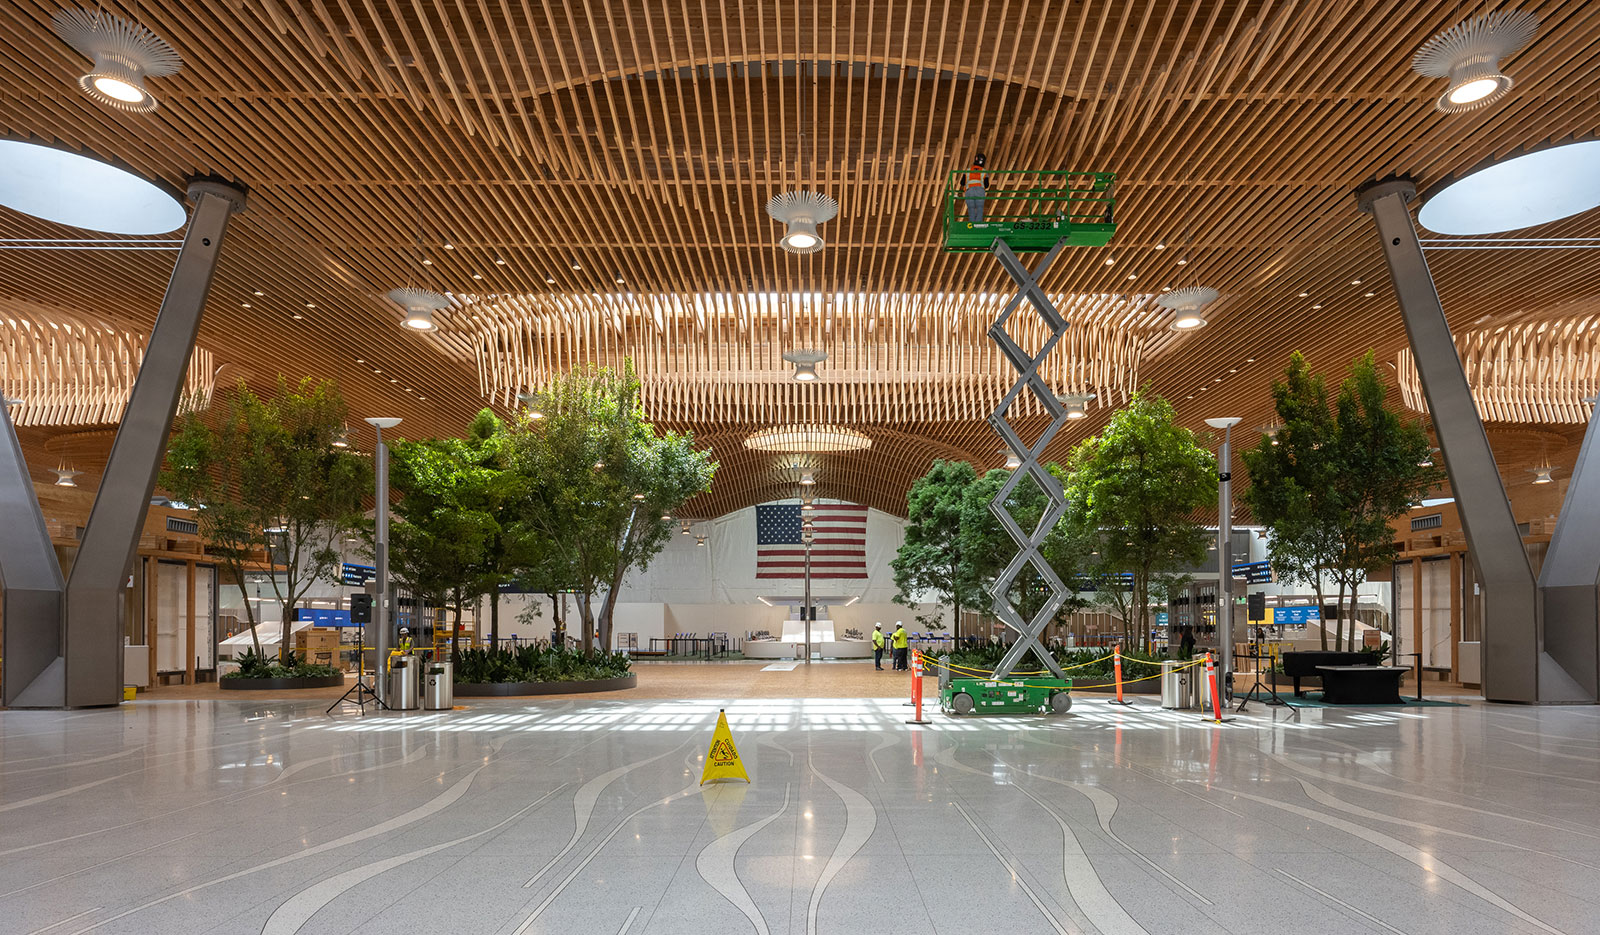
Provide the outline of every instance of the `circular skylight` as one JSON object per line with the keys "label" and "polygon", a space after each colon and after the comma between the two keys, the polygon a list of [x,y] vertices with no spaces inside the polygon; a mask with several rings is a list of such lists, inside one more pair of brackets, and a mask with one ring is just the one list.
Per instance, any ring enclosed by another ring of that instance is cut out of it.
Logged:
{"label": "circular skylight", "polygon": [[48,221],[104,233],[152,236],[182,228],[188,218],[181,202],[160,187],[132,173],[96,159],[44,145],[12,140],[0,140],[0,205]]}
{"label": "circular skylight", "polygon": [[1496,162],[1449,183],[1430,194],[1419,211],[1419,223],[1429,231],[1455,235],[1478,235],[1517,230],[1564,219],[1600,206],[1600,173],[1594,168],[1600,164],[1600,140],[1588,140],[1541,149]]}

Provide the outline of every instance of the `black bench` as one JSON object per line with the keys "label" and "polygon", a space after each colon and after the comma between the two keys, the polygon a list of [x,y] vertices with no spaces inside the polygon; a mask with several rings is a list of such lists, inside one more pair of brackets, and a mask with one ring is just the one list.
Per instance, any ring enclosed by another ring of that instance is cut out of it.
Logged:
{"label": "black bench", "polygon": [[1401,704],[1400,687],[1401,677],[1412,670],[1400,666],[1348,665],[1318,666],[1323,684],[1322,702],[1330,704]]}
{"label": "black bench", "polygon": [[1305,697],[1299,681],[1303,678],[1316,677],[1320,675],[1317,669],[1324,666],[1350,666],[1371,665],[1372,655],[1361,652],[1331,651],[1295,651],[1282,653],[1282,659],[1284,674],[1293,680],[1295,697]]}

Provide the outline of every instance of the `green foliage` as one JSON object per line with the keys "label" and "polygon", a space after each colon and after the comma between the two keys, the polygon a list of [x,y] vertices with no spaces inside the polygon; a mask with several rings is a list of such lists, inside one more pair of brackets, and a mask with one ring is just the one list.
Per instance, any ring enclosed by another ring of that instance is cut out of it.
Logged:
{"label": "green foliage", "polygon": [[[961,542],[963,508],[968,491],[978,478],[975,469],[967,462],[936,460],[927,473],[916,480],[907,495],[907,522],[904,541],[891,562],[897,592],[893,601],[910,606],[915,603],[913,595],[929,591],[943,604],[952,605],[955,628],[958,632],[962,606],[976,606],[981,597],[972,580]],[[937,622],[936,615],[926,620],[918,618],[919,623],[927,627]]]}
{"label": "green foliage", "polygon": [[[336,583],[342,539],[361,524],[362,497],[372,488],[371,467],[367,459],[333,446],[347,419],[347,407],[333,382],[304,379],[293,386],[280,374],[274,398],[260,398],[241,381],[231,393],[223,395],[208,413],[186,410],[170,443],[161,484],[173,497],[196,507],[199,526],[208,548],[243,592],[246,571],[255,567],[251,553],[265,549],[269,564],[283,565],[285,572],[268,576],[282,611],[280,656],[287,664],[293,608],[317,580]],[[251,601],[244,602],[257,654],[261,651]]]}
{"label": "green foliage", "polygon": [[253,649],[249,649],[236,658],[239,668],[235,671],[225,673],[221,678],[293,678],[326,677],[342,674],[332,665],[307,663],[301,654],[291,652],[281,662],[264,657]]}
{"label": "green foliage", "polygon": [[[1243,498],[1257,519],[1273,531],[1268,554],[1278,575],[1310,582],[1322,603],[1324,574],[1337,583],[1339,608],[1347,594],[1353,597],[1367,575],[1392,563],[1395,555],[1393,521],[1442,480],[1442,472],[1431,465],[1429,440],[1419,422],[1404,419],[1386,403],[1388,390],[1378,373],[1371,350],[1352,365],[1330,410],[1324,377],[1311,373],[1302,354],[1292,353],[1282,381],[1274,384],[1273,395],[1281,424],[1276,447],[1268,438],[1243,456],[1252,483]],[[1335,648],[1345,641],[1342,609],[1335,631]]]}
{"label": "green foliage", "polygon": [[1376,665],[1381,665],[1390,652],[1391,645],[1388,640],[1382,640],[1377,647],[1363,647],[1357,651],[1368,655],[1371,659],[1371,664]]}
{"label": "green foliage", "polygon": [[517,518],[537,541],[540,557],[523,575],[524,582],[547,592],[568,589],[577,592],[585,651],[591,647],[592,598],[603,590],[607,595],[599,619],[601,646],[609,646],[615,596],[630,569],[644,569],[672,536],[672,523],[661,519],[692,497],[708,490],[717,466],[708,452],[697,450],[690,434],[658,433],[645,418],[631,361],[621,371],[585,367],[559,377],[532,398],[530,407],[509,431],[511,470],[525,480],[517,505]]}
{"label": "green foliage", "polygon": [[1115,574],[1131,571],[1132,579],[1124,611],[1125,641],[1136,646],[1149,631],[1149,603],[1205,558],[1209,534],[1194,516],[1216,496],[1216,458],[1198,443],[1192,431],[1175,424],[1173,407],[1164,399],[1143,389],[1123,408],[1116,411],[1100,434],[1084,440],[1073,452],[1069,464],[1069,522],[1078,541],[1090,545],[1091,576],[1114,594]]}
{"label": "green foliage", "polygon": [[[1078,679],[1111,679],[1114,674],[1113,650],[1100,648],[1081,649],[1055,649],[1050,652],[1062,667],[1083,666],[1067,670],[1068,677]],[[986,645],[970,650],[963,650],[951,655],[951,664],[966,669],[992,672],[1001,660],[1007,648],[1002,645]],[[1124,681],[1160,673],[1159,662],[1166,658],[1135,649],[1122,651]]]}
{"label": "green foliage", "polygon": [[591,655],[558,647],[543,648],[533,644],[510,649],[468,649],[458,653],[453,677],[457,683],[545,682],[611,679],[626,676],[632,662],[625,654],[608,652],[603,649]]}

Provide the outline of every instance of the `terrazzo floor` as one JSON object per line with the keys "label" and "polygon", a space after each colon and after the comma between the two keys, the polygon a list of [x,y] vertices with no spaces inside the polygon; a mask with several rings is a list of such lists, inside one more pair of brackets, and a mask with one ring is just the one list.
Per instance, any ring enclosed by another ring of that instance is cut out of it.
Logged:
{"label": "terrazzo floor", "polygon": [[[1064,717],[951,719],[911,728],[902,700],[756,698],[699,700],[628,698],[471,702],[452,712],[324,716],[325,700],[161,699],[159,694],[109,711],[0,711],[0,933],[586,933],[931,933],[1401,933],[1600,933],[1600,708],[1304,709],[1296,719],[1260,706],[1221,727],[1141,698],[1125,709],[1085,694]],[[718,708],[725,708],[752,784],[697,785]]]}

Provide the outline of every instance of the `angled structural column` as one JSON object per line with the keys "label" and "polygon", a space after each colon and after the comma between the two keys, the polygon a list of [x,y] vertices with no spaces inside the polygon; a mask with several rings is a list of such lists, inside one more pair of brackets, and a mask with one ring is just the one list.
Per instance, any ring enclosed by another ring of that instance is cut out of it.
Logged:
{"label": "angled structural column", "polygon": [[1542,690],[1546,679],[1572,680],[1571,692],[1590,702],[1600,697],[1600,401],[1596,401],[1538,581],[1542,601],[1544,654],[1559,671],[1540,671]]}
{"label": "angled structural column", "polygon": [[[179,402],[188,363],[229,219],[246,204],[243,188],[205,179],[188,188],[195,207],[119,429],[73,567],[63,587],[56,585],[58,613],[48,614],[47,601],[33,599],[33,592],[19,591],[23,604],[13,605],[13,587],[5,590],[4,703],[20,707],[80,707],[118,704],[122,694],[121,606],[124,589]],[[49,581],[43,577],[24,577],[34,565],[55,559],[47,536],[40,543],[20,542],[0,551],[0,572],[7,581]],[[28,512],[42,532],[42,518],[30,482],[25,491],[14,491],[11,470],[4,465],[4,508]],[[41,669],[38,662],[52,653],[54,658]],[[29,558],[12,553],[27,550]]]}
{"label": "angled structural column", "polygon": [[3,436],[0,440],[0,530],[0,583],[4,583],[4,645],[0,649],[4,662],[4,704],[32,707],[58,705],[64,693],[65,673],[60,626],[64,582],[7,405],[3,407]]}
{"label": "angled structural column", "polygon": [[1408,209],[1417,191],[1410,179],[1392,178],[1365,184],[1356,191],[1358,206],[1374,218],[1473,561],[1478,571],[1484,599],[1482,685],[1488,700],[1533,703],[1593,701],[1547,652],[1541,617],[1541,598],[1504,487]]}
{"label": "angled structural column", "polygon": [[[1065,674],[1039,638],[1068,596],[1068,590],[1040,552],[1042,544],[1066,509],[1065,496],[1059,481],[1046,470],[1039,457],[1064,424],[1067,411],[1038,373],[1040,364],[1049,356],[1069,325],[1037,284],[1066,243],[1059,241],[1030,273],[1003,239],[996,239],[991,250],[1019,289],[989,328],[988,334],[1020,375],[987,420],[1021,462],[988,506],[1020,549],[991,587],[992,611],[1019,635],[994,671],[994,679],[1008,678],[1031,648],[1055,677],[1064,678]],[[1004,508],[1004,503],[1024,477],[1032,477],[1050,503],[1033,532],[1024,531]],[[1005,418],[1006,414],[1024,390],[1032,391],[1051,418],[1050,424],[1030,448]],[[1008,335],[1004,325],[1025,299],[1050,328],[1050,336],[1032,357]],[[1031,620],[1024,620],[1008,600],[1016,579],[1030,563],[1045,583],[1050,594]]]}

